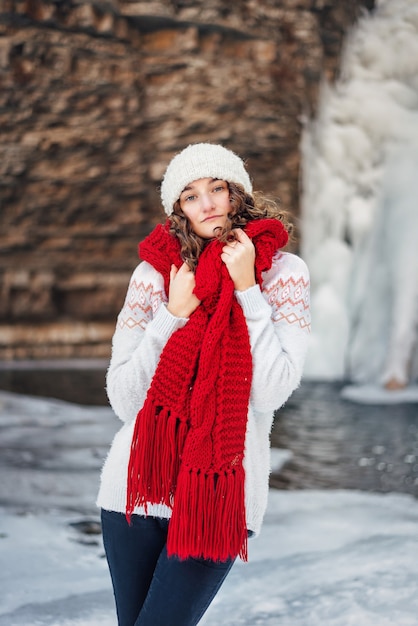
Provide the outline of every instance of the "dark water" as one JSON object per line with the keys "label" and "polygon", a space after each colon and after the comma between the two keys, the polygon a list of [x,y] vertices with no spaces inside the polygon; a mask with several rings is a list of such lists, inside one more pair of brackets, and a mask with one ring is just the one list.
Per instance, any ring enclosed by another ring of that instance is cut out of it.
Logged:
{"label": "dark water", "polygon": [[[305,382],[292,396],[286,405],[278,412],[272,434],[272,445],[290,450],[294,456],[278,474],[272,474],[271,485],[283,489],[314,488],[349,488],[378,491],[390,491],[405,492],[418,496],[418,404],[380,405],[362,405],[341,399],[339,384]],[[107,405],[107,400],[104,388],[106,364],[98,362],[74,368],[43,365],[10,369],[0,369],[0,389],[26,394],[57,398],[81,404],[96,405]]]}
{"label": "dark water", "polygon": [[99,361],[47,362],[24,362],[10,366],[4,363],[0,365],[0,389],[21,394],[55,398],[79,404],[103,406],[108,404],[105,388],[105,379],[107,362],[98,360]]}
{"label": "dark water", "polygon": [[293,395],[277,416],[272,435],[272,445],[292,450],[293,456],[278,475],[272,475],[272,485],[281,488],[358,488],[363,490],[404,492],[418,496],[418,404],[376,405],[363,405],[341,399],[340,394],[341,385],[321,383],[304,383]]}

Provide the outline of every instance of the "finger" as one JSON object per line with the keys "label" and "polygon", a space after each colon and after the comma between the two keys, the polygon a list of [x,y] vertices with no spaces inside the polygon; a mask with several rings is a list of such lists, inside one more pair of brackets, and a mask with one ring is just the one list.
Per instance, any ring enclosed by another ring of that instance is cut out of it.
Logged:
{"label": "finger", "polygon": [[192,271],[186,262],[183,262],[183,263],[180,267],[178,271],[183,274],[188,273]]}
{"label": "finger", "polygon": [[237,241],[241,243],[246,243],[251,240],[250,239],[243,229],[239,228],[233,230],[234,233]]}
{"label": "finger", "polygon": [[175,265],[173,264],[172,263],[170,270],[170,282],[173,281],[178,271]]}
{"label": "finger", "polygon": [[222,249],[222,253],[228,255],[226,256],[230,256],[232,253],[234,249],[234,246],[230,244],[226,244]]}
{"label": "finger", "polygon": [[230,235],[225,243],[225,246],[229,248],[230,250],[236,248],[239,243],[235,235],[235,230],[231,231]]}

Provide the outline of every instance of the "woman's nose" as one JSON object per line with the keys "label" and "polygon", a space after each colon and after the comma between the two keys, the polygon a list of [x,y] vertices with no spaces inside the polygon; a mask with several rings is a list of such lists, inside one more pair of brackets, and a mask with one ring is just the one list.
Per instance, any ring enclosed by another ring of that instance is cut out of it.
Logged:
{"label": "woman's nose", "polygon": [[202,210],[207,211],[212,209],[213,207],[213,202],[211,196],[206,193],[201,195],[201,204]]}

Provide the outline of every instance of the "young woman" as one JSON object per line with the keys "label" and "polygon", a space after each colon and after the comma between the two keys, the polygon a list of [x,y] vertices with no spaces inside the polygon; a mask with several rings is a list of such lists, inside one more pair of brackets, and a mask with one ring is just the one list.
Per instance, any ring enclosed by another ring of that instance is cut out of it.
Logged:
{"label": "young woman", "polygon": [[242,160],[230,150],[215,144],[193,144],[174,157],[167,169],[160,190],[167,218],[138,247],[142,261],[133,274],[113,339],[112,356],[107,378],[107,392],[114,411],[124,423],[113,442],[102,473],[98,504],[101,508],[104,545],[111,575],[120,626],[191,626],[197,624],[217,592],[237,556],[247,561],[247,537],[259,533],[267,503],[269,471],[269,437],[274,410],[283,404],[300,382],[309,331],[309,276],[304,262],[297,256],[281,251],[289,239],[284,217],[274,204],[253,194],[251,181]]}

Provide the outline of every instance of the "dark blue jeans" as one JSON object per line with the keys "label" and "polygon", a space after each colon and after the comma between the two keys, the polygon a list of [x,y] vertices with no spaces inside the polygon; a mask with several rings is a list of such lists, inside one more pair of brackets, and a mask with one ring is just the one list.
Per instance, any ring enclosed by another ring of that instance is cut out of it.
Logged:
{"label": "dark blue jeans", "polygon": [[196,626],[215,596],[235,561],[215,562],[210,560],[189,558],[185,560],[167,556],[166,545],[169,520],[133,515],[131,527],[127,522],[124,514],[102,510],[102,528],[104,545],[114,591],[119,626]]}

